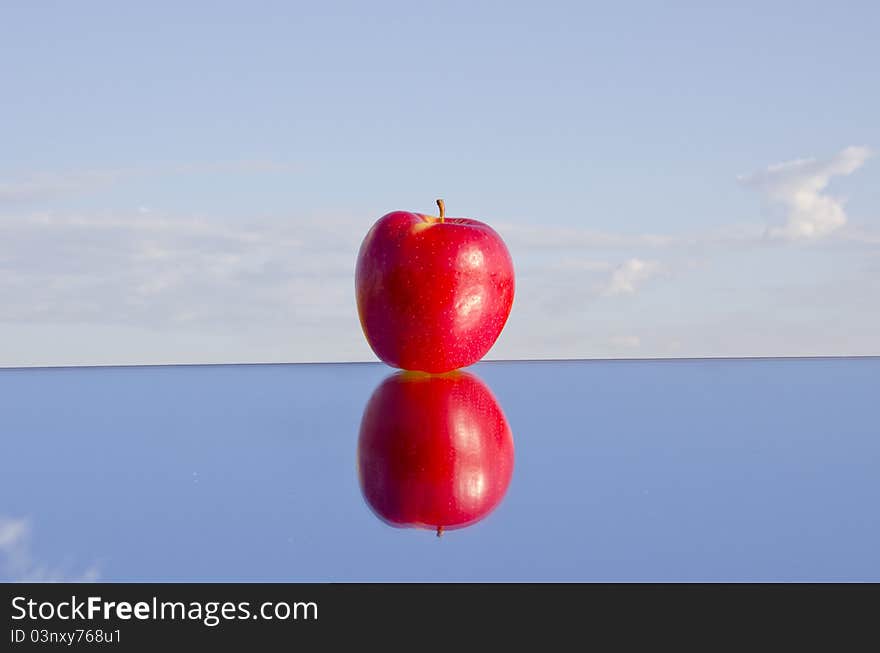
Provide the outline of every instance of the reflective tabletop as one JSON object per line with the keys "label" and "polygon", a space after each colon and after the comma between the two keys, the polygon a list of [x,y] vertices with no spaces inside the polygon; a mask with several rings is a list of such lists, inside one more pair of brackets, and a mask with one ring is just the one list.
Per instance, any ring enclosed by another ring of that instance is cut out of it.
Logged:
{"label": "reflective tabletop", "polygon": [[878,422],[880,359],[815,359],[516,362],[481,363],[442,382],[399,374],[381,364],[258,365],[29,369],[0,369],[0,580],[205,581],[651,581],[880,580],[880,428]]}

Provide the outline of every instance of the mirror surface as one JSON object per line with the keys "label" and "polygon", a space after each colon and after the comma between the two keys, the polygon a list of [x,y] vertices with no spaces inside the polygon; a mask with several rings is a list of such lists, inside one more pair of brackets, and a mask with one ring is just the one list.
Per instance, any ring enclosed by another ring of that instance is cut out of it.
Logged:
{"label": "mirror surface", "polygon": [[381,364],[260,365],[0,370],[0,580],[213,581],[473,581],[880,580],[880,468],[880,432],[877,405],[880,358],[851,359],[487,362],[467,369],[492,393],[509,424],[516,450],[514,470],[501,502],[475,524],[437,536],[429,530],[396,528],[378,519],[363,497],[357,471],[359,429],[368,399],[393,370]]}

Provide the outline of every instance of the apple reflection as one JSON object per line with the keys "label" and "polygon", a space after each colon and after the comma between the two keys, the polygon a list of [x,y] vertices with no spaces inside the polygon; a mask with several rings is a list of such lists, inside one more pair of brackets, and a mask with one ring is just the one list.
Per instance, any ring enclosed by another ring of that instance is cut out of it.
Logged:
{"label": "apple reflection", "polygon": [[439,536],[443,531],[467,527],[485,518],[503,499],[511,479],[514,462],[514,445],[509,425],[497,401],[487,386],[474,375],[463,372],[452,372],[440,375],[408,372],[399,372],[388,377],[377,387],[366,406],[361,424],[358,446],[358,472],[363,496],[376,515],[393,527],[434,529]]}

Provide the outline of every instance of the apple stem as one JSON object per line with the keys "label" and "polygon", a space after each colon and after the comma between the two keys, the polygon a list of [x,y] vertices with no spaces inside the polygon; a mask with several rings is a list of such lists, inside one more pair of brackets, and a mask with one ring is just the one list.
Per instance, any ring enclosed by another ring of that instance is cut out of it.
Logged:
{"label": "apple stem", "polygon": [[444,526],[440,525],[437,527],[436,534],[438,538],[442,536],[443,532],[443,527]]}
{"label": "apple stem", "polygon": [[445,203],[443,199],[437,199],[436,202],[439,208],[439,212],[440,212],[439,216],[441,224],[444,220],[445,216]]}

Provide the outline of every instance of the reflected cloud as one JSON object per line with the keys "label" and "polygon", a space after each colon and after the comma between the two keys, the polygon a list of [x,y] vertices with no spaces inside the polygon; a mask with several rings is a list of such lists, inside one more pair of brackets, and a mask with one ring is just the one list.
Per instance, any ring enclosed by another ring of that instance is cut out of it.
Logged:
{"label": "reflected cloud", "polygon": [[22,518],[18,519],[0,516],[0,581],[9,582],[89,582],[98,580],[100,575],[97,567],[93,566],[78,574],[70,573],[65,570],[42,563],[35,559],[31,550],[31,528],[30,521]]}
{"label": "reflected cloud", "polygon": [[375,390],[366,405],[361,423],[358,445],[358,472],[361,490],[368,505],[381,520],[394,527],[430,529],[438,532],[467,527],[485,518],[500,504],[510,483],[514,464],[514,446],[510,427],[499,404],[487,386],[473,374],[459,371],[440,375],[406,372],[399,372],[386,377]]}

